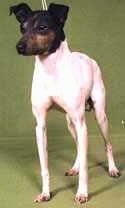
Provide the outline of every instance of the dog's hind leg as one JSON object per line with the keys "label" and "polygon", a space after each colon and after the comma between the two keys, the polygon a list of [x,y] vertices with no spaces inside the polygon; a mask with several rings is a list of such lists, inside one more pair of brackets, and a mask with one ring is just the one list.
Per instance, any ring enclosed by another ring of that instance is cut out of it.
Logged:
{"label": "dog's hind leg", "polygon": [[98,71],[92,92],[91,97],[93,102],[95,115],[97,122],[101,131],[102,136],[103,136],[106,152],[108,163],[108,167],[109,175],[113,177],[117,177],[120,176],[120,173],[115,164],[113,153],[112,146],[110,138],[109,131],[108,119],[106,113],[105,92],[105,88],[101,77],[101,73]]}
{"label": "dog's hind leg", "polygon": [[[70,169],[65,172],[65,176],[74,176],[78,175],[79,171],[79,162],[78,149],[77,150],[77,155],[74,163],[71,169]],[[77,137],[75,127],[71,119],[70,120],[70,116],[67,114],[66,113],[66,117],[68,129],[71,134],[71,135],[73,138],[76,145],[76,148],[78,148],[77,142]]]}
{"label": "dog's hind leg", "polygon": [[113,151],[110,137],[109,133],[108,124],[108,120],[105,112],[104,107],[105,106],[101,105],[100,104],[95,102],[94,106],[96,119],[98,123],[99,127],[101,131],[102,136],[103,136],[106,152],[108,163],[108,171],[110,176],[112,177],[116,177],[120,176],[120,173],[115,164],[113,153]]}

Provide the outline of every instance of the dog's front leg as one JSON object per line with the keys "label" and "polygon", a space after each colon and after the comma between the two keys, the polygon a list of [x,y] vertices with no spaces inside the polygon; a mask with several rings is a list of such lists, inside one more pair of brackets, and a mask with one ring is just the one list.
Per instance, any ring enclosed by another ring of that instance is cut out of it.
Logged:
{"label": "dog's front leg", "polygon": [[46,127],[46,112],[41,109],[36,108],[32,110],[35,115],[37,124],[36,129],[36,135],[38,150],[40,162],[41,169],[42,183],[42,193],[38,195],[34,201],[37,202],[46,201],[50,200],[50,194],[49,179],[48,162],[47,142]]}
{"label": "dog's front leg", "polygon": [[87,155],[88,145],[87,130],[85,118],[85,115],[80,116],[79,115],[77,119],[76,118],[74,124],[76,129],[78,142],[78,146],[79,164],[79,177],[78,188],[77,193],[75,198],[76,202],[83,203],[87,201],[88,199],[88,172]]}

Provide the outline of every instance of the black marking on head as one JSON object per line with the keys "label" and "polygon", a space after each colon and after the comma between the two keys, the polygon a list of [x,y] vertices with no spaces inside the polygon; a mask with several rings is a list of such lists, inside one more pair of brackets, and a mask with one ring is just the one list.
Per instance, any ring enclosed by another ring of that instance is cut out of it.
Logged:
{"label": "black marking on head", "polygon": [[13,12],[14,13],[16,17],[17,20],[21,23],[25,22],[30,15],[32,14],[32,11],[28,5],[24,3],[23,3],[13,6],[10,7],[10,14],[11,16]]}
{"label": "black marking on head", "polygon": [[49,6],[48,10],[52,16],[56,18],[59,22],[59,25],[60,23],[63,27],[65,23],[65,21],[66,21],[69,9],[69,7],[65,5],[51,3]]}
{"label": "black marking on head", "polygon": [[34,11],[34,14],[33,14],[31,19],[29,21],[29,27],[33,29],[35,32],[43,34],[49,30],[56,30],[58,25],[57,25],[55,21],[49,13],[48,11]]}
{"label": "black marking on head", "polygon": [[48,10],[41,11],[43,10],[32,11],[28,5],[23,3],[10,7],[10,14],[14,13],[16,17],[16,18],[20,23],[20,29],[23,35],[19,42],[17,44],[17,52],[23,55],[39,55],[43,54],[44,55],[48,55],[51,53],[55,52],[58,47],[59,47],[61,42],[65,39],[65,35],[63,29],[68,14],[69,8],[68,6],[55,4],[50,4]]}

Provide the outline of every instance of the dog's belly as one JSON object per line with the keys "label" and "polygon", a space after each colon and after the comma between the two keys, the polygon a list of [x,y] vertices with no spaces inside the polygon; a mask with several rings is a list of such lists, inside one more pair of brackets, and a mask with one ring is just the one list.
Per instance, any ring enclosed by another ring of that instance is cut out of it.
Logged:
{"label": "dog's belly", "polygon": [[[86,102],[85,105],[85,111],[91,112],[89,111],[94,110],[94,107],[93,102],[91,98],[92,97],[89,97]],[[54,103],[52,103],[52,104],[49,108],[48,110],[56,110],[63,113],[67,113],[66,112],[63,107],[62,109],[58,104]]]}

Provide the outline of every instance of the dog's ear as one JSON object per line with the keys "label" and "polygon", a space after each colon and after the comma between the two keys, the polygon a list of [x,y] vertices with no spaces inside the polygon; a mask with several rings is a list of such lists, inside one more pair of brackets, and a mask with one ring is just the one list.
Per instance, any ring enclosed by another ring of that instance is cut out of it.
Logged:
{"label": "dog's ear", "polygon": [[69,7],[65,5],[63,5],[51,3],[49,6],[48,10],[52,16],[53,16],[58,19],[59,23],[63,26],[64,26],[65,22],[66,21],[69,9]]}
{"label": "dog's ear", "polygon": [[13,12],[14,13],[16,17],[17,20],[21,23],[25,22],[30,15],[31,15],[32,11],[28,5],[24,3],[20,3],[22,4],[15,5],[10,7],[10,14],[11,16]]}

